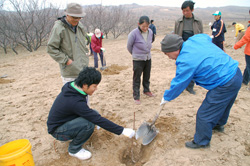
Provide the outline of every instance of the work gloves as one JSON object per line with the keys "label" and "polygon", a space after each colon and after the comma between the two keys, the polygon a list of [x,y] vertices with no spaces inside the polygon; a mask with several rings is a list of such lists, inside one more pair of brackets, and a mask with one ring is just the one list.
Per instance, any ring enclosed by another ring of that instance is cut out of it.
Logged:
{"label": "work gloves", "polygon": [[123,132],[121,133],[124,135],[130,138],[134,137],[135,133],[136,132],[132,129],[128,128],[124,128]]}
{"label": "work gloves", "polygon": [[168,101],[164,99],[164,96],[161,101],[160,106],[161,106],[167,103]]}
{"label": "work gloves", "polygon": [[105,48],[101,47],[101,49],[104,53],[105,52]]}

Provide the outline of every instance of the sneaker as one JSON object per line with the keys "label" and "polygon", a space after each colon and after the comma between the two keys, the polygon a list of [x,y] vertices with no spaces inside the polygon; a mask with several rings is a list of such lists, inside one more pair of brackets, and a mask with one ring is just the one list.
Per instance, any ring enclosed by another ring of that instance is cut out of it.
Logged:
{"label": "sneaker", "polygon": [[188,148],[195,149],[203,148],[207,148],[211,145],[210,144],[209,142],[207,145],[199,145],[194,142],[194,140],[193,140],[189,142],[184,143],[186,144],[184,145]]}
{"label": "sneaker", "polygon": [[224,132],[224,126],[223,125],[221,126],[217,125],[212,129],[217,131],[220,132]]}
{"label": "sneaker", "polygon": [[141,104],[140,100],[134,100],[135,104],[140,105]]}
{"label": "sneaker", "polygon": [[88,151],[82,148],[80,151],[74,154],[73,154],[69,152],[69,155],[73,157],[75,157],[81,160],[86,160],[90,158],[91,158],[92,155],[91,152]]}
{"label": "sneaker", "polygon": [[144,92],[144,94],[150,97],[155,97],[157,95],[155,95],[150,92]]}
{"label": "sneaker", "polygon": [[108,68],[105,66],[102,67],[100,67],[100,70],[104,70]]}

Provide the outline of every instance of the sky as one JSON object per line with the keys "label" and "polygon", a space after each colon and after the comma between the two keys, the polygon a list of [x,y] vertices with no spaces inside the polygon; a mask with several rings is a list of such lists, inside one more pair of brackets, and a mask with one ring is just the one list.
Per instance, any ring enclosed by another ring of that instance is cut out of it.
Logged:
{"label": "sky", "polygon": [[[101,4],[105,6],[110,5],[114,5],[129,4],[136,3],[140,5],[155,5],[159,6],[176,7],[180,7],[184,1],[184,0],[158,0],[47,0],[47,2],[51,2],[58,7],[65,9],[67,3],[75,2],[80,4],[82,5],[86,5]],[[246,7],[246,6],[250,8],[250,0],[193,0],[195,3],[195,8],[199,7],[204,8],[209,7],[213,7],[232,6],[239,6]]]}

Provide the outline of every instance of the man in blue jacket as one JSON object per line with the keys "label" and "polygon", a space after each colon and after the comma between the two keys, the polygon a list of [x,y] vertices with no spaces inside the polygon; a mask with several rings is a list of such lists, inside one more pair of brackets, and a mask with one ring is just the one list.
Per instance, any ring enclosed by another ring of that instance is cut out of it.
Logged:
{"label": "man in blue jacket", "polygon": [[122,134],[130,138],[134,136],[135,132],[133,129],[125,128],[114,123],[107,119],[103,117],[96,111],[90,108],[87,103],[87,99],[88,95],[92,95],[97,89],[97,87],[101,80],[101,73],[94,68],[90,67],[86,67],[80,72],[78,76],[74,82],[69,82],[64,85],[61,92],[57,97],[54,102],[50,111],[47,122],[48,129],[48,133],[58,140],[65,141],[72,140],[69,145],[68,149],[69,155],[77,158],[83,160],[89,159],[91,156],[91,152],[90,152],[81,147],[90,137],[94,130],[95,125],[99,126],[106,130],[118,135]]}
{"label": "man in blue jacket", "polygon": [[186,147],[195,149],[209,147],[212,134],[212,129],[224,132],[224,126],[227,122],[231,108],[236,98],[242,83],[242,75],[240,70],[238,67],[238,62],[234,60],[217,46],[213,44],[210,37],[205,34],[199,34],[195,35],[184,42],[182,38],[175,34],[170,34],[165,36],[161,43],[161,50],[171,59],[176,60],[176,75],[171,82],[170,89],[166,90],[162,99],[161,104],[162,105],[178,97],[186,87],[187,87],[191,80],[194,80],[196,84],[208,90],[206,97],[199,109],[196,116],[196,131],[194,136],[194,140],[185,143]]}
{"label": "man in blue jacket", "polygon": [[213,14],[214,16],[215,21],[211,27],[212,33],[212,42],[216,45],[223,50],[224,50],[223,44],[225,40],[224,35],[225,31],[226,33],[226,28],[224,23],[222,19],[221,18],[221,12],[219,11],[217,11]]}

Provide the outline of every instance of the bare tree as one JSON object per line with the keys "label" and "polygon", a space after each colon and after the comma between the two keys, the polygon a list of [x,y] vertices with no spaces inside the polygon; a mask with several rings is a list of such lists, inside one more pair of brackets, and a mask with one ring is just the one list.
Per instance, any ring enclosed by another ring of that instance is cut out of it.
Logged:
{"label": "bare tree", "polygon": [[93,31],[97,28],[101,29],[101,30],[106,36],[107,39],[110,32],[112,34],[114,38],[116,38],[123,34],[127,32],[132,28],[130,27],[136,24],[135,19],[134,21],[135,17],[133,13],[127,9],[124,9],[123,6],[108,6],[108,7],[100,5],[96,5],[92,6],[87,6],[86,9],[86,15],[82,21],[86,28],[88,32]]}
{"label": "bare tree", "polygon": [[[37,50],[47,38],[48,35],[58,14],[59,9],[54,8],[51,4],[47,4],[45,0],[41,1],[37,0],[31,0],[25,1],[19,0],[21,1],[15,0],[8,0],[11,6],[8,12],[2,12],[2,17],[9,21],[5,23],[5,24],[1,26],[0,30],[5,34],[0,37],[4,36],[9,38],[7,39],[12,41],[8,43],[12,45],[12,50],[15,52],[13,49],[18,44],[22,46],[31,52]],[[5,38],[1,38],[1,42]]]}

